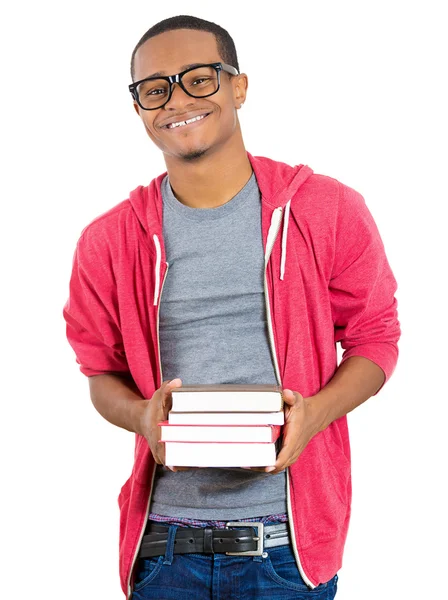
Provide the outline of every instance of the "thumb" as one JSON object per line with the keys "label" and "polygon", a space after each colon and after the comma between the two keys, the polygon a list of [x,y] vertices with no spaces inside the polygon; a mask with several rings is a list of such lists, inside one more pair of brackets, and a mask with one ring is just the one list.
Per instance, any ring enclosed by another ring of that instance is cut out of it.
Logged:
{"label": "thumb", "polygon": [[297,398],[295,394],[292,390],[288,389],[282,389],[282,394],[284,401],[287,405],[292,406],[297,402]]}
{"label": "thumb", "polygon": [[162,405],[165,409],[167,405],[170,404],[172,390],[178,387],[182,387],[182,382],[180,378],[176,378],[165,382],[161,389],[162,393]]}
{"label": "thumb", "polygon": [[176,387],[181,387],[182,385],[182,380],[179,378],[175,378],[175,379],[167,381],[166,388],[170,387],[169,388],[170,390]]}

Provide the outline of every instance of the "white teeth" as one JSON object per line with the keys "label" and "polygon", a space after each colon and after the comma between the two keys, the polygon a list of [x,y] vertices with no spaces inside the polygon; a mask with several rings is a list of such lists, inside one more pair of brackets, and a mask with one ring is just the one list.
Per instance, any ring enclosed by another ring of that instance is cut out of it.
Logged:
{"label": "white teeth", "polygon": [[193,118],[186,121],[183,121],[169,124],[167,127],[170,128],[181,127],[188,124],[192,123],[199,120],[203,119],[206,115],[200,115],[198,116]]}

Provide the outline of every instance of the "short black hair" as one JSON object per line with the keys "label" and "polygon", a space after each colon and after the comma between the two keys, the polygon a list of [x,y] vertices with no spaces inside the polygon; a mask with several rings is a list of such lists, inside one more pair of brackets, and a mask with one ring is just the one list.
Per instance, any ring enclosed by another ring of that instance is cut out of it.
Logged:
{"label": "short black hair", "polygon": [[134,49],[131,59],[131,73],[132,81],[134,81],[134,59],[137,51],[146,41],[159,34],[169,31],[179,29],[188,29],[204,31],[214,34],[217,42],[218,51],[224,62],[234,67],[239,71],[239,67],[236,49],[232,38],[226,30],[215,23],[192,16],[186,15],[179,15],[161,21],[151,27],[142,37]]}

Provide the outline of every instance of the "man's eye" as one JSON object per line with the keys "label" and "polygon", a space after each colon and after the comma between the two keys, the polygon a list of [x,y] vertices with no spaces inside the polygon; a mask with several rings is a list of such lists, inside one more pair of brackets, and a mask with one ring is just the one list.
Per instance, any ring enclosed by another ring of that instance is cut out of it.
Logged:
{"label": "man's eye", "polygon": [[206,81],[210,80],[209,79],[205,77],[202,78],[194,79],[193,84],[200,83]]}
{"label": "man's eye", "polygon": [[156,89],[150,90],[146,93],[147,97],[149,95],[158,95],[161,93],[165,93],[165,90],[161,88]]}

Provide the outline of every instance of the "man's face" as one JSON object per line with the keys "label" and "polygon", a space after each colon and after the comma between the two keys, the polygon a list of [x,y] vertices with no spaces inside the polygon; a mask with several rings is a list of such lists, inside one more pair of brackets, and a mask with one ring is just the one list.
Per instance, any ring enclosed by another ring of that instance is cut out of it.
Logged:
{"label": "man's face", "polygon": [[[221,83],[219,91],[215,94],[206,98],[194,98],[186,94],[178,84],[174,84],[172,96],[164,107],[154,110],[144,110],[134,101],[134,108],[141,117],[149,137],[164,154],[186,160],[192,160],[221,147],[238,133],[239,127],[236,110],[245,99],[248,78],[244,75],[229,78],[226,72],[221,72]],[[134,61],[134,80],[137,81],[151,76],[155,73],[160,73],[165,76],[177,74],[185,69],[185,65],[197,63],[206,64],[223,61],[218,52],[215,36],[211,33],[193,30],[182,29],[162,33],[144,43],[137,51]],[[205,118],[182,127],[166,128],[167,122],[186,120],[201,114],[209,114]]]}

